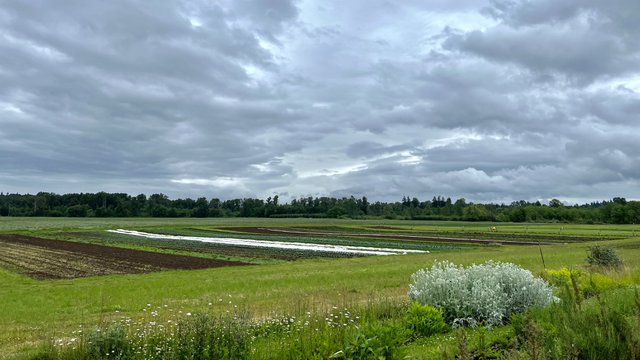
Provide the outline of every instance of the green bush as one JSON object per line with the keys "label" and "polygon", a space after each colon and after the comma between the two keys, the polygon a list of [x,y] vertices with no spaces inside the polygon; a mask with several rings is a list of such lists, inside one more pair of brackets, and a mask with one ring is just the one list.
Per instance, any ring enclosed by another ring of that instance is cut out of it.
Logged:
{"label": "green bush", "polygon": [[405,322],[407,329],[411,332],[411,336],[415,338],[420,336],[427,337],[437,334],[448,332],[449,328],[444,320],[442,310],[440,310],[428,305],[422,305],[417,302],[413,302],[407,310],[405,317]]}
{"label": "green bush", "polygon": [[602,246],[597,245],[589,247],[589,254],[586,260],[590,266],[597,266],[609,268],[617,268],[622,266],[622,261],[616,253],[614,249],[608,246]]}

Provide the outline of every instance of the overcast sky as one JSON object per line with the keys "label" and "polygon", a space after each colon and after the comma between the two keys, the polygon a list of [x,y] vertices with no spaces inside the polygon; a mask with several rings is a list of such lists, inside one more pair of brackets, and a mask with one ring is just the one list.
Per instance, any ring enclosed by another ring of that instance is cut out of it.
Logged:
{"label": "overcast sky", "polygon": [[150,1],[149,0],[0,1],[0,191],[26,193],[47,192],[91,192],[164,193],[172,197],[266,197],[278,194],[284,200],[300,196],[367,196],[370,200],[397,201],[406,195],[424,200],[440,195],[480,202],[559,199],[569,202],[609,199],[614,196],[640,199],[640,0],[406,0],[402,1],[354,0],[290,1],[286,0]]}

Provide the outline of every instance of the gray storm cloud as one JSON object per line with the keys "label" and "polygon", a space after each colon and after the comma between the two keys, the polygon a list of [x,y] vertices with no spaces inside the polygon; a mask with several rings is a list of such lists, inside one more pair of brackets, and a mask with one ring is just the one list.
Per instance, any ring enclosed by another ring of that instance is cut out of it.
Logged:
{"label": "gray storm cloud", "polygon": [[129,0],[101,2],[2,1],[0,9],[0,191],[21,193],[119,191],[136,194],[162,192],[173,197],[316,196],[367,196],[373,200],[397,200],[405,195],[427,199],[437,194],[476,201],[542,200],[556,197],[573,202],[619,197],[640,198],[640,121],[640,5],[636,0],[594,1],[412,1],[393,3],[382,1],[168,1],[160,3]]}

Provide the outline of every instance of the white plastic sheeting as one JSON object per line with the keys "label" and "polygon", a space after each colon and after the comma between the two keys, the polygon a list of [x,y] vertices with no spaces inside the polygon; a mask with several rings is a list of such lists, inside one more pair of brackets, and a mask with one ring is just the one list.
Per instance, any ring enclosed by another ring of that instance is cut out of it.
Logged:
{"label": "white plastic sheeting", "polygon": [[225,245],[255,247],[295,250],[329,252],[365,255],[392,255],[412,253],[429,253],[427,251],[408,249],[386,248],[321,244],[259,240],[232,238],[202,237],[157,234],[123,229],[118,229],[114,230],[106,230],[109,232],[131,236],[135,236],[153,239],[179,240],[196,241]]}

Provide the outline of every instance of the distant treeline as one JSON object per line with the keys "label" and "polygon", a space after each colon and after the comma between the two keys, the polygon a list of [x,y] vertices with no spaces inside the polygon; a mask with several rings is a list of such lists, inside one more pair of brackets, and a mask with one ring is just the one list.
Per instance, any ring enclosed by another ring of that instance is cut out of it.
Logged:
{"label": "distant treeline", "polygon": [[507,204],[482,204],[468,202],[464,199],[453,200],[439,196],[426,201],[407,197],[398,202],[369,202],[366,197],[357,198],[307,197],[280,203],[278,196],[270,197],[265,200],[249,198],[227,200],[199,198],[195,200],[189,198],[172,200],[163,194],[133,196],[122,193],[79,193],[61,195],[52,193],[41,192],[35,195],[27,194],[0,194],[0,216],[99,217],[258,217],[377,218],[427,220],[451,220],[520,222],[617,223],[640,223],[640,201],[628,201],[624,198],[616,197],[611,200],[580,205],[566,206],[556,198],[547,203],[518,201]]}

